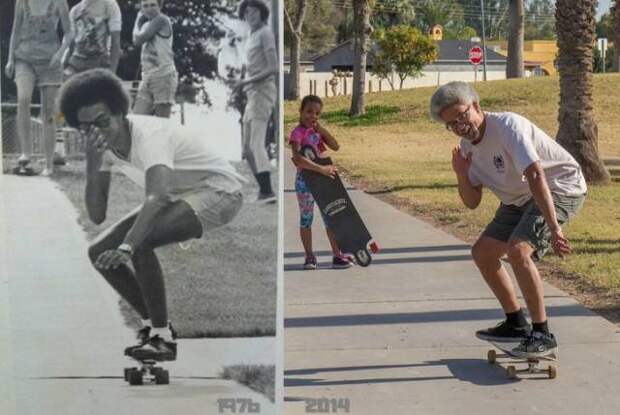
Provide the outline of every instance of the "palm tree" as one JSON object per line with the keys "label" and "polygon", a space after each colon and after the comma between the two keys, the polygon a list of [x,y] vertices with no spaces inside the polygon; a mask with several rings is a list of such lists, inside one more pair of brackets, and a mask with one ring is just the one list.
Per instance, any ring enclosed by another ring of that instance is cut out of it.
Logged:
{"label": "palm tree", "polygon": [[593,115],[592,95],[593,89],[592,77],[593,65],[593,46],[595,39],[595,11],[597,0],[556,0],[556,26],[558,49],[557,65],[560,78],[560,105],[558,118],[559,126],[557,141],[572,154],[579,163],[588,182],[599,184],[609,183],[610,177],[598,154],[598,130]]}
{"label": "palm tree", "polygon": [[522,78],[524,74],[523,45],[524,39],[524,0],[509,0],[509,21],[508,44],[508,51],[506,71],[506,78]]}
{"label": "palm tree", "polygon": [[[295,0],[295,12],[292,16],[287,7],[290,3],[285,3],[284,12],[286,21],[291,35],[290,58],[290,78],[289,89],[287,93],[289,99],[295,100],[299,98],[300,74],[300,57],[302,30],[306,9],[306,0]],[[290,7],[293,8],[292,4]]]}
{"label": "palm tree", "polygon": [[445,27],[452,21],[453,15],[456,11],[462,13],[462,9],[459,4],[451,0],[444,1],[438,0],[425,0],[418,6],[416,6],[416,14],[423,26],[424,31],[427,31],[437,25]]}
{"label": "palm tree", "polygon": [[355,116],[363,115],[365,112],[364,98],[367,60],[367,56],[369,45],[369,39],[372,32],[372,27],[370,23],[370,16],[371,0],[353,0],[354,30],[353,46],[354,50],[353,75],[352,96],[350,115]]}

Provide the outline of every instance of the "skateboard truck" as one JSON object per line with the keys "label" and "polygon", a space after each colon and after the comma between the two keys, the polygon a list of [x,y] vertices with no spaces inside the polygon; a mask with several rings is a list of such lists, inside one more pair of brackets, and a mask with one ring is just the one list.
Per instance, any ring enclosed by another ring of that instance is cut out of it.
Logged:
{"label": "skateboard truck", "polygon": [[545,360],[554,362],[558,360],[555,355],[542,357],[535,357],[523,358],[513,355],[497,345],[492,343],[496,347],[505,353],[498,354],[495,350],[488,350],[487,355],[487,359],[488,363],[497,365],[503,368],[501,362],[497,359],[505,358],[513,360],[517,363],[526,363],[528,368],[519,369],[514,365],[507,365],[505,368],[509,379],[518,379],[518,374],[533,374],[546,373],[549,379],[553,379],[557,377],[557,369],[554,365],[550,364],[545,369],[541,365],[541,361]]}
{"label": "skateboard truck", "polygon": [[152,359],[139,359],[131,357],[140,363],[140,367],[124,368],[124,379],[131,385],[142,385],[144,381],[153,382],[156,384],[169,384],[169,372],[161,367],[156,367],[157,361]]}

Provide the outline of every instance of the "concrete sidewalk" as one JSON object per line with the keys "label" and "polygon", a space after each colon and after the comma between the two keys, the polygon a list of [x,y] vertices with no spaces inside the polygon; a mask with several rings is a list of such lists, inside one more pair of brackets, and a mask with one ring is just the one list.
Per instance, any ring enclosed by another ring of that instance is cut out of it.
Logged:
{"label": "concrete sidewalk", "polygon": [[[349,399],[351,414],[498,414],[509,413],[584,414],[620,414],[620,335],[617,327],[586,309],[560,290],[546,284],[546,297],[551,328],[560,341],[558,378],[550,380],[543,376],[525,377],[521,380],[509,380],[504,371],[486,361],[489,345],[473,337],[477,329],[492,326],[503,318],[503,313],[473,264],[467,244],[360,191],[350,191],[353,201],[382,250],[369,268],[355,267],[345,271],[328,269],[332,259],[318,211],[313,234],[321,268],[317,271],[302,271],[303,251],[298,234],[298,211],[294,189],[294,171],[290,162],[285,169],[284,223],[285,345],[285,414],[306,414],[308,398]],[[330,403],[331,413],[344,413]]]}
{"label": "concrete sidewalk", "polygon": [[0,357],[0,414],[150,414],[194,414],[219,413],[218,399],[249,399],[260,404],[262,414],[274,413],[274,404],[262,395],[232,381],[225,381],[217,378],[222,366],[236,364],[275,364],[275,343],[274,338],[198,340],[180,340],[178,361],[162,365],[170,371],[171,385],[130,386],[123,381],[123,368],[135,363],[121,355],[124,347],[135,342],[134,335],[123,323],[116,294],[91,266],[86,255],[87,245],[73,206],[51,180],[35,177],[27,178],[0,175]]}

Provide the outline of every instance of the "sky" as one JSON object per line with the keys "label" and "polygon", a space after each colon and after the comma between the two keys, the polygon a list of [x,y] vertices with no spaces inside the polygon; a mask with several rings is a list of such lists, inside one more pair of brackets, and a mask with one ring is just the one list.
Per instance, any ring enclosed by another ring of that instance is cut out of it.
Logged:
{"label": "sky", "polygon": [[599,17],[603,14],[609,11],[609,10],[611,6],[611,0],[599,0],[599,4],[597,10],[597,17]]}

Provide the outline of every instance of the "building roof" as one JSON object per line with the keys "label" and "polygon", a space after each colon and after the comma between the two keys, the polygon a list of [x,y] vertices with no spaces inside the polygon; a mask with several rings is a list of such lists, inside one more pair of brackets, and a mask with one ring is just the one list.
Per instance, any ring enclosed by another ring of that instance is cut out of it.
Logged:
{"label": "building roof", "polygon": [[[456,64],[463,63],[469,63],[469,49],[475,45],[481,46],[478,42],[474,42],[457,40],[442,40],[436,42],[438,46],[438,59],[435,63],[452,63]],[[351,39],[338,45],[326,53],[314,58],[315,63],[322,60],[330,60],[333,66],[343,66],[352,65],[353,59],[353,43]],[[507,58],[487,47],[486,50],[487,63],[505,63]],[[372,54],[368,54],[367,61],[367,65],[371,66],[373,61]]]}

